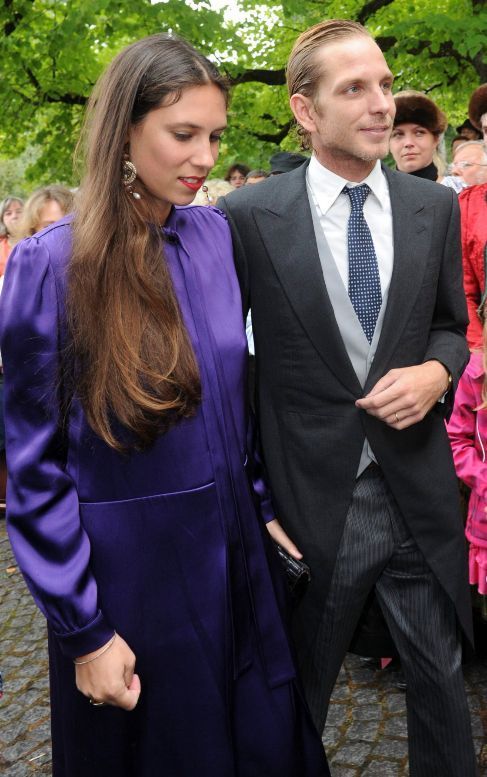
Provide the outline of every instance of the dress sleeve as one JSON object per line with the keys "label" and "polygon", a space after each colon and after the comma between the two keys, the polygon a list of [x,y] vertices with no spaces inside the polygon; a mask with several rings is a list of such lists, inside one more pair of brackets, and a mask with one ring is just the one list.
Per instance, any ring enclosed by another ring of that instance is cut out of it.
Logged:
{"label": "dress sleeve", "polygon": [[480,404],[481,399],[476,392],[467,368],[461,379],[457,390],[453,412],[447,425],[448,434],[450,439],[457,476],[480,497],[487,500],[487,462],[483,460],[475,445],[477,425],[477,412],[483,412],[474,410]]}
{"label": "dress sleeve", "polygon": [[255,420],[252,411],[249,409],[249,423],[247,437],[247,449],[249,453],[250,473],[251,485],[256,496],[262,518],[267,523],[277,517],[273,505],[270,491],[257,437]]}
{"label": "dress sleeve", "polygon": [[5,415],[8,479],[7,504],[7,526],[14,553],[34,599],[47,618],[65,654],[73,658],[95,650],[109,640],[113,631],[98,608],[96,583],[89,569],[90,549],[89,540],[80,523],[78,496],[74,481],[66,471],[66,441],[62,429],[59,404],[60,380],[61,317],[63,308],[45,237],[28,239],[19,244],[9,258],[0,307],[0,330],[5,382]]}

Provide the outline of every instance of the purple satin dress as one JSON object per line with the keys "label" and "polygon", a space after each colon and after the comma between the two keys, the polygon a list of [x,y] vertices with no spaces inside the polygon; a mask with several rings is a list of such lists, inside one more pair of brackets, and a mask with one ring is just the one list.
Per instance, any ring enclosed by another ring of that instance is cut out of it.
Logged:
{"label": "purple satin dress", "polygon": [[[283,581],[263,523],[273,515],[270,500],[252,457],[247,459],[247,420],[244,397],[246,347],[239,290],[233,267],[230,233],[222,213],[208,207],[174,208],[164,229],[166,259],[202,375],[202,403],[195,417],[181,422],[144,453],[117,454],[93,434],[75,397],[67,426],[62,429],[58,410],[61,391],[59,352],[63,344],[65,280],[71,237],[68,219],[19,244],[9,259],[0,311],[1,348],[4,363],[8,471],[8,529],[16,557],[34,598],[48,619],[50,656],[54,777],[313,777],[329,775],[322,747],[296,685],[294,666],[283,621]],[[110,638],[115,628],[135,652],[143,689],[139,703],[132,713],[111,707],[95,708],[75,688],[72,658],[96,649]]]}

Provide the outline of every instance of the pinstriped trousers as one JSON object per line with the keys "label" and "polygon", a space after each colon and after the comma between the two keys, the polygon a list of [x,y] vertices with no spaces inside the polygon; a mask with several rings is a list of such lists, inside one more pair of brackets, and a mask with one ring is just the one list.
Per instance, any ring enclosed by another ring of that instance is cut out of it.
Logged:
{"label": "pinstriped trousers", "polygon": [[400,657],[407,684],[407,709],[410,777],[475,777],[477,770],[461,664],[461,644],[454,606],[430,569],[409,531],[379,468],[374,466],[365,471],[357,480],[317,638],[317,647],[312,657],[301,661],[302,676],[309,705],[318,730],[323,731],[330,697],[340,668],[368,594],[374,587]]}

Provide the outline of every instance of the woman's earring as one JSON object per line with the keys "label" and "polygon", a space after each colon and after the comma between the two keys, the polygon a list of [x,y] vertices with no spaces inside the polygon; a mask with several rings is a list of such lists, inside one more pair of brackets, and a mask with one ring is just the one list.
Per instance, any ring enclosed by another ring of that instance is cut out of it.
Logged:
{"label": "woman's earring", "polygon": [[209,195],[208,191],[209,191],[207,186],[203,184],[202,189],[203,193],[204,193],[207,203],[207,205],[211,205],[212,203],[211,197]]}
{"label": "woman's earring", "polygon": [[132,195],[134,199],[139,200],[141,199],[141,195],[133,189],[132,183],[135,181],[137,174],[136,168],[134,164],[129,160],[127,155],[125,155],[122,164],[122,181],[128,193]]}
{"label": "woman's earring", "polygon": [[135,166],[132,162],[127,159],[124,159],[122,165],[122,180],[125,185],[131,184],[136,178],[137,172]]}

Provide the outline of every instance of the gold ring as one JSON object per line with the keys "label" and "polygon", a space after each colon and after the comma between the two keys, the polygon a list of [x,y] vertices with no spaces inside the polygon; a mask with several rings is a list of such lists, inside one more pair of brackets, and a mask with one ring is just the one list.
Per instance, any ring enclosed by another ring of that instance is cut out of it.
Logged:
{"label": "gold ring", "polygon": [[105,702],[100,701],[96,701],[91,695],[89,698],[89,700],[90,704],[95,707],[98,707],[105,706]]}
{"label": "gold ring", "polygon": [[398,416],[397,412],[394,413],[395,417],[395,422],[398,423],[400,422],[400,420]]}

